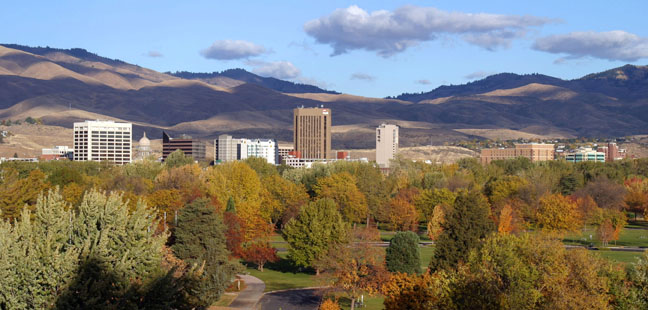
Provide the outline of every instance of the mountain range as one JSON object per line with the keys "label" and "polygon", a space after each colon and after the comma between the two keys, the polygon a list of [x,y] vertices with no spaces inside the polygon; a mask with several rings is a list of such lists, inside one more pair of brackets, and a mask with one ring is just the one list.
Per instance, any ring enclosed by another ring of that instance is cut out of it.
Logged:
{"label": "mountain range", "polygon": [[406,94],[385,98],[372,98],[343,94],[313,86],[259,76],[241,69],[235,69],[212,73],[170,72],[164,73],[100,56],[82,49],[62,49],[5,44],[0,46],[0,119],[23,119],[29,116],[42,119],[45,124],[72,127],[72,122],[88,119],[112,119],[133,122],[136,138],[146,131],[149,137],[161,136],[161,130],[211,139],[224,132],[240,137],[265,137],[287,142],[292,141],[292,109],[299,106],[311,107],[323,105],[333,110],[333,148],[370,148],[374,146],[374,128],[383,121],[401,125],[401,146],[437,144],[449,141],[479,138],[527,137],[613,137],[646,133],[648,129],[648,67],[627,65],[573,80],[564,80],[540,74],[521,75],[509,73],[496,74],[464,85],[441,86],[429,92]]}

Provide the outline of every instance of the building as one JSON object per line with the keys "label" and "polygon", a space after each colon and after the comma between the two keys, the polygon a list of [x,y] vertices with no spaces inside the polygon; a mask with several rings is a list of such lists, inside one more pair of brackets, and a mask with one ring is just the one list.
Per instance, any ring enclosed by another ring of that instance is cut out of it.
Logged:
{"label": "building", "polygon": [[395,125],[387,124],[381,124],[376,130],[376,161],[381,168],[389,168],[390,164],[390,160],[394,159],[395,154],[398,152],[399,138],[399,127]]}
{"label": "building", "polygon": [[53,148],[43,148],[40,158],[42,160],[48,161],[49,160],[73,160],[74,149],[64,146],[56,146]]}
{"label": "building", "polygon": [[606,153],[595,150],[591,148],[581,148],[574,151],[565,153],[565,157],[566,161],[574,163],[586,161],[601,162],[606,162]]}
{"label": "building", "polygon": [[118,164],[126,164],[131,162],[132,154],[131,140],[132,138],[132,123],[122,123],[105,120],[78,122],[74,123],[74,161],[109,161]]}
{"label": "building", "polygon": [[145,132],[144,131],[143,136],[139,141],[136,150],[136,154],[135,159],[140,160],[144,159],[148,157],[152,154],[151,147],[151,143],[149,139],[147,137]]}
{"label": "building", "polygon": [[39,161],[38,158],[22,158],[12,157],[8,158],[2,157],[0,159],[0,164],[6,162],[37,162]]}
{"label": "building", "polygon": [[163,132],[162,143],[162,152],[163,160],[165,160],[169,154],[177,150],[181,150],[186,156],[190,156],[197,161],[206,159],[206,145],[204,142],[197,139],[193,139],[191,136],[183,135],[178,138],[172,138],[165,132]]}
{"label": "building", "polygon": [[214,146],[215,150],[214,155],[214,162],[217,163],[222,162],[235,161],[239,159],[238,150],[241,139],[234,139],[229,135],[223,134],[214,140]]}
{"label": "building", "polygon": [[500,160],[513,159],[519,157],[524,157],[529,159],[533,162],[553,160],[555,157],[554,144],[542,144],[533,143],[529,144],[515,144],[515,148],[511,149],[482,149],[481,151],[480,160],[482,164],[487,164],[494,160]]}
{"label": "building", "polygon": [[284,163],[284,159],[288,157],[288,155],[292,152],[294,152],[294,147],[292,146],[278,146],[277,150],[278,152],[278,160],[277,164],[279,164]]}
{"label": "building", "polygon": [[239,158],[241,160],[252,157],[257,157],[266,159],[266,162],[274,165],[280,163],[278,157],[278,146],[275,140],[269,139],[240,139],[240,143],[238,148]]}
{"label": "building", "polygon": [[240,160],[246,159],[250,157],[256,157],[265,158],[268,163],[273,164],[279,164],[279,153],[278,146],[275,140],[269,139],[248,139],[244,138],[238,139],[233,139],[231,136],[223,134],[213,141],[215,150],[214,155],[214,162],[216,163]]}
{"label": "building", "polygon": [[300,153],[302,158],[317,159],[331,159],[331,110],[326,108],[306,108],[302,107],[294,109],[294,132],[293,139],[295,151]]}
{"label": "building", "polygon": [[597,148],[597,151],[605,153],[606,162],[612,162],[616,160],[620,160],[626,158],[626,151],[623,149],[619,149],[616,143],[609,142],[606,146],[601,146]]}

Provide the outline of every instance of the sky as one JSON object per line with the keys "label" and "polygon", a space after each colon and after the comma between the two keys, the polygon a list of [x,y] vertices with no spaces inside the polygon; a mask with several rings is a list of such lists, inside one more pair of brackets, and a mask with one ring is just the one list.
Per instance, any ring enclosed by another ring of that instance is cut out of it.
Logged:
{"label": "sky", "polygon": [[429,91],[441,85],[462,84],[502,72],[523,74],[540,73],[569,80],[627,64],[648,65],[648,1],[551,1],[319,1],[65,1],[8,1],[0,12],[0,42],[61,48],[82,48],[102,56],[121,60],[163,72],[172,71],[212,72],[239,67],[261,75],[310,84],[345,93],[373,97],[395,96],[402,93]]}

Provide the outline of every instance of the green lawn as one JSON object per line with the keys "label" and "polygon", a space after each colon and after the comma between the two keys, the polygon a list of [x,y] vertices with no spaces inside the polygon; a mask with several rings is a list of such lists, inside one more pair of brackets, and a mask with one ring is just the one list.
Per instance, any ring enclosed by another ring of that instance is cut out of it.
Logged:
{"label": "green lawn", "polygon": [[434,252],[434,246],[425,246],[419,248],[421,263],[422,270],[425,271],[429,265],[430,262]]}
{"label": "green lawn", "polygon": [[644,254],[640,252],[634,252],[612,251],[592,251],[592,253],[599,255],[604,258],[610,260],[623,263],[633,263],[637,261],[637,259]]}
{"label": "green lawn", "polygon": [[[648,247],[648,230],[644,229],[635,229],[625,228],[620,232],[619,240],[615,241],[610,241],[608,246],[644,247]],[[596,235],[595,227],[587,227],[586,229],[578,233],[573,233],[566,236],[563,242],[567,244],[588,245],[592,243],[596,246],[602,246]]]}
{"label": "green lawn", "polygon": [[238,295],[239,294],[223,294],[219,300],[211,306],[218,307],[225,307],[229,306],[232,302]]}

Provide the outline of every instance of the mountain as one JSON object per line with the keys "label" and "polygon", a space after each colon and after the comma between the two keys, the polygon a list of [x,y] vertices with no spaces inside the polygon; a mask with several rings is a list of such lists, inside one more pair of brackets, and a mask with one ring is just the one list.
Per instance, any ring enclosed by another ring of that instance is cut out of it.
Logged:
{"label": "mountain", "polygon": [[544,75],[499,74],[463,85],[444,86],[427,93],[402,95],[395,98],[381,99],[334,93],[320,89],[270,78],[262,78],[240,69],[229,70],[219,73],[163,73],[101,56],[81,49],[36,48],[12,45],[0,45],[0,119],[20,120],[28,117],[41,118],[45,124],[71,128],[74,121],[102,118],[133,122],[137,139],[145,129],[149,137],[161,136],[162,129],[174,135],[182,133],[204,138],[213,138],[224,132],[239,137],[275,138],[286,143],[292,142],[292,109],[299,106],[311,107],[324,105],[333,111],[333,148],[373,148],[375,144],[375,127],[384,121],[400,125],[400,141],[402,146],[425,145],[478,138],[551,137],[615,137],[636,134],[646,134],[648,130],[648,66],[625,66],[571,80],[563,80]]}
{"label": "mountain", "polygon": [[236,69],[231,69],[220,72],[204,73],[195,73],[183,71],[172,73],[166,73],[184,79],[199,80],[210,84],[229,87],[233,86],[237,83],[245,83],[259,85],[279,92],[288,93],[318,93],[339,94],[338,92],[326,90],[320,88],[316,86],[305,84],[289,82],[271,77],[262,77],[242,69],[238,68]]}

